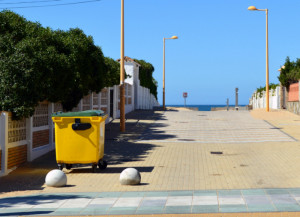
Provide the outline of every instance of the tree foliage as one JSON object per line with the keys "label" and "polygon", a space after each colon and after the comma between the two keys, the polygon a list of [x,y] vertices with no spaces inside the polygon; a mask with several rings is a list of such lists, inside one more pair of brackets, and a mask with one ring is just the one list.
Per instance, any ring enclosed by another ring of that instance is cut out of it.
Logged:
{"label": "tree foliage", "polygon": [[32,23],[27,21],[23,18],[11,12],[2,12],[0,15],[0,104],[0,110],[12,111],[17,117],[28,116],[33,114],[34,108],[41,99],[40,87],[43,86],[40,82],[43,77],[38,66],[42,64],[36,59],[31,57],[40,55],[39,51],[43,50],[43,44],[40,40],[41,26],[37,23]]}
{"label": "tree foliage", "polygon": [[140,85],[149,89],[150,89],[150,93],[152,93],[156,98],[157,100],[157,89],[158,85],[157,81],[153,78],[153,73],[155,69],[154,68],[152,64],[147,62],[144,60],[140,60],[134,59],[134,61],[140,64],[139,73]]}
{"label": "tree foliage", "polygon": [[120,84],[120,63],[117,61],[111,58],[107,57],[105,57],[106,71],[105,70],[104,83],[105,83],[107,87],[109,87]]}
{"label": "tree foliage", "polygon": [[296,82],[300,79],[300,59],[296,58],[298,59],[295,61],[290,61],[290,59],[291,58],[287,57],[284,65],[285,66],[281,68],[280,76],[279,74],[278,78],[282,85],[288,88],[289,88],[289,85]]}
{"label": "tree foliage", "polygon": [[32,116],[35,108],[40,101],[48,100],[51,102],[61,102],[65,110],[70,110],[77,105],[82,97],[92,91],[99,92],[105,85],[103,78],[106,72],[107,68],[104,61],[104,56],[101,49],[94,44],[92,37],[85,35],[81,29],[71,29],[68,31],[54,31],[49,28],[44,28],[38,23],[31,22],[20,16],[10,11],[2,11],[0,14],[0,110],[11,111],[15,119]]}
{"label": "tree foliage", "polygon": [[[266,86],[263,87],[259,86],[261,87],[257,88],[256,93],[259,97],[262,97],[263,96],[263,92],[266,91]],[[269,86],[269,90],[273,90],[274,91],[275,90],[278,85],[279,87],[279,84],[270,83]]]}
{"label": "tree foliage", "polygon": [[[103,77],[105,76],[106,66],[104,60],[104,56],[100,48],[95,45],[94,44],[92,37],[88,37],[79,29],[72,29],[66,32],[58,31],[55,32],[55,37],[58,37],[57,43],[62,43],[63,48],[59,52],[63,58],[67,56],[67,63],[61,71],[55,73],[60,75],[52,82],[52,92],[48,93],[48,96],[50,96],[49,101],[60,101],[62,104],[64,109],[68,111],[77,106],[80,100],[91,91],[94,92],[98,92],[105,86]],[[62,85],[59,77],[63,77],[66,85]]]}
{"label": "tree foliage", "polygon": [[[50,102],[59,102],[63,105],[63,109],[68,111],[77,106],[80,100],[91,92],[99,92],[102,88],[120,84],[120,63],[103,55],[101,48],[95,45],[92,37],[85,35],[83,31],[77,28],[66,31],[57,30],[55,31],[49,28],[45,28],[36,22],[30,22],[23,17],[11,11],[2,11],[0,14],[0,111],[12,111],[14,119],[19,119],[33,115],[35,108],[39,102],[46,100]],[[141,65],[140,70],[140,77],[141,85],[150,89],[150,92],[157,98],[157,83],[152,76],[154,68],[151,64],[141,60],[135,60]]]}

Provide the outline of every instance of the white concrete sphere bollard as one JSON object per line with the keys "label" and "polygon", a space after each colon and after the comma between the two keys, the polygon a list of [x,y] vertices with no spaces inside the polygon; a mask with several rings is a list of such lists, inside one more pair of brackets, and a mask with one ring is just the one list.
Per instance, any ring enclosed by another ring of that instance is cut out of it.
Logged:
{"label": "white concrete sphere bollard", "polygon": [[62,171],[58,169],[53,169],[55,170],[51,170],[46,176],[45,181],[47,186],[52,187],[61,187],[65,186],[67,182],[67,178],[66,174]]}
{"label": "white concrete sphere bollard", "polygon": [[141,180],[141,176],[139,172],[134,168],[127,168],[121,172],[120,177],[120,183],[123,185],[136,185],[140,184]]}

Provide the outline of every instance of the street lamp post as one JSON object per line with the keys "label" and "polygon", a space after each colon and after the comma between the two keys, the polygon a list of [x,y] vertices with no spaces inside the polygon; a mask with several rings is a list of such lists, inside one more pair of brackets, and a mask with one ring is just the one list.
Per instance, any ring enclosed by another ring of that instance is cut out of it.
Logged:
{"label": "street lamp post", "polygon": [[257,11],[265,11],[266,13],[266,111],[269,112],[269,64],[268,47],[268,9],[258,9],[254,6],[250,6],[249,8],[248,6],[248,10]]}
{"label": "street lamp post", "polygon": [[168,39],[178,39],[178,37],[177,36],[173,36],[170,38],[163,38],[163,110],[165,110],[165,40]]}
{"label": "street lamp post", "polygon": [[125,87],[124,82],[125,78],[124,61],[124,0],[121,0],[121,40],[120,65],[120,130],[121,132],[125,132]]}

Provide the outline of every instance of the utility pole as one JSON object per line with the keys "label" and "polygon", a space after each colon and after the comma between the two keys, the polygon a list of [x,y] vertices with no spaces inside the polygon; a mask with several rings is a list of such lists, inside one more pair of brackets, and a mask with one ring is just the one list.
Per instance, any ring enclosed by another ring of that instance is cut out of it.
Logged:
{"label": "utility pole", "polygon": [[238,88],[235,88],[236,95],[235,100],[235,109],[238,110]]}
{"label": "utility pole", "polygon": [[120,54],[121,58],[120,59],[120,130],[121,132],[125,132],[125,87],[124,83],[125,79],[124,60],[124,0],[121,0],[121,50]]}
{"label": "utility pole", "polygon": [[227,103],[226,101],[227,105],[227,111],[229,111],[229,98],[227,98]]}

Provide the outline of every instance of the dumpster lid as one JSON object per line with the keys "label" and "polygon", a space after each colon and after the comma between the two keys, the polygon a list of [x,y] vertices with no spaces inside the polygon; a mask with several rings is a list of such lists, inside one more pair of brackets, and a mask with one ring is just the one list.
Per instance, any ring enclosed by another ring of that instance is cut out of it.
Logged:
{"label": "dumpster lid", "polygon": [[104,111],[100,110],[85,110],[87,111],[71,112],[56,112],[52,114],[52,117],[78,117],[95,116],[105,116]]}

